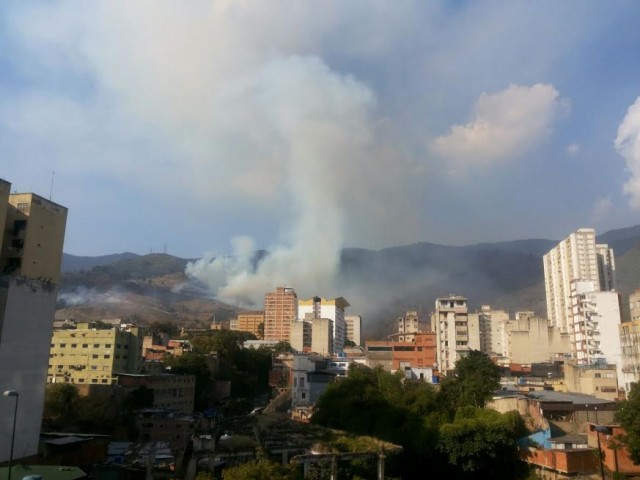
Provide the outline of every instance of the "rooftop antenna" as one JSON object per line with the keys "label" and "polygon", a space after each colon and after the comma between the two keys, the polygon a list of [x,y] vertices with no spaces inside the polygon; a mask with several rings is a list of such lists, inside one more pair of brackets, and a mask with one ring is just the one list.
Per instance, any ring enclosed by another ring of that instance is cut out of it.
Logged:
{"label": "rooftop antenna", "polygon": [[53,199],[52,198],[52,195],[54,180],[55,171],[53,170],[52,169],[51,182],[50,189],[50,193],[49,200]]}

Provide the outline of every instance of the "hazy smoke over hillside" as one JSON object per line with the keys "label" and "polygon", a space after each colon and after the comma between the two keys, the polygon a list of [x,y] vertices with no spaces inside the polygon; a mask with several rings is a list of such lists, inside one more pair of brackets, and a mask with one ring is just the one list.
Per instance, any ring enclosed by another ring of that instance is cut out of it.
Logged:
{"label": "hazy smoke over hillside", "polygon": [[[308,295],[315,293],[326,295],[333,294],[340,253],[348,233],[372,215],[365,210],[373,208],[375,215],[385,216],[382,206],[373,200],[376,193],[383,194],[387,180],[377,175],[369,175],[369,171],[383,172],[389,169],[386,158],[376,150],[374,119],[375,99],[370,89],[351,78],[338,75],[316,58],[290,57],[269,62],[262,71],[253,75],[237,93],[237,104],[251,103],[251,116],[262,119],[264,130],[270,132],[271,149],[279,161],[270,168],[278,168],[283,180],[280,187],[288,200],[281,212],[281,243],[268,247],[269,255],[253,270],[250,259],[256,248],[251,239],[243,237],[234,239],[234,257],[214,260],[208,257],[188,266],[187,273],[209,285],[222,300],[246,303],[260,303],[265,292],[279,285],[292,285]],[[251,181],[271,183],[274,172],[259,172],[259,177]],[[260,169],[259,164],[249,167]]]}

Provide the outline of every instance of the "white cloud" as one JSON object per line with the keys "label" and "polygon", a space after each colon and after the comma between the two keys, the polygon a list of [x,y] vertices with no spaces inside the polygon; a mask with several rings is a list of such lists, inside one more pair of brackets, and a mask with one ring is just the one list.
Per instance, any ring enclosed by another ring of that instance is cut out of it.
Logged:
{"label": "white cloud", "polygon": [[435,138],[431,146],[433,151],[456,164],[485,165],[515,157],[529,149],[548,134],[555,118],[561,110],[562,105],[558,91],[551,85],[537,84],[530,87],[517,85],[512,85],[500,92],[493,94],[483,93],[474,105],[473,118],[468,124],[452,126],[449,134]]}
{"label": "white cloud", "polygon": [[630,196],[630,206],[635,209],[640,209],[640,98],[639,96],[629,108],[626,115],[619,126],[617,134],[614,144],[616,151],[625,159],[630,178],[625,184],[623,188],[624,193]]}

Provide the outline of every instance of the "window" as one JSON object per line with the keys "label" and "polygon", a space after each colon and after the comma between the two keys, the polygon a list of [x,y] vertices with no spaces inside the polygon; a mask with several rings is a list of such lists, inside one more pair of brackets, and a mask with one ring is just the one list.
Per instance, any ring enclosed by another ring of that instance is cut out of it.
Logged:
{"label": "window", "polygon": [[95,348],[97,348],[101,345],[97,344],[94,344],[93,347]]}
{"label": "window", "polygon": [[60,348],[66,348],[66,344],[62,343],[60,344]]}
{"label": "window", "polygon": [[71,348],[77,348],[77,344],[73,343],[75,344],[71,344]]}
{"label": "window", "polygon": [[105,360],[106,359],[108,359],[112,356],[108,355],[104,355]]}
{"label": "window", "polygon": [[105,384],[109,382],[108,381],[107,379],[103,379],[102,378],[101,383]]}
{"label": "window", "polygon": [[110,344],[105,344],[105,348],[111,348],[112,345]]}
{"label": "window", "polygon": [[98,357],[98,355],[97,354],[93,354],[92,357],[93,359],[97,359]]}
{"label": "window", "polygon": [[88,344],[82,344],[82,348],[88,348]]}

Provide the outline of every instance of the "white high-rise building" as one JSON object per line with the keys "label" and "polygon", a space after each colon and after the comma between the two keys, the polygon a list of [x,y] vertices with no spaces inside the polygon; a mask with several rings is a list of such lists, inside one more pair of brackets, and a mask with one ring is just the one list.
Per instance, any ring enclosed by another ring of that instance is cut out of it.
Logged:
{"label": "white high-rise building", "polygon": [[579,281],[589,281],[594,282],[594,291],[609,291],[615,289],[615,264],[613,252],[606,244],[596,245],[596,239],[595,230],[590,228],[582,228],[570,235],[547,253],[543,258],[547,311],[547,315],[551,323],[558,326],[564,332],[571,332],[571,313],[572,282]]}
{"label": "white high-rise building", "polygon": [[345,309],[350,304],[342,297],[331,299],[327,299],[317,296],[306,300],[299,300],[298,305],[298,319],[303,319],[308,320],[317,318],[328,319],[332,320],[332,333],[334,341],[333,352],[338,353],[343,351],[346,335]]}
{"label": "white high-rise building", "polygon": [[447,297],[438,298],[435,303],[435,310],[431,317],[431,324],[436,334],[436,355],[439,371],[445,374],[453,370],[458,359],[468,355],[471,350],[479,350],[480,346],[479,331],[479,323],[477,319],[470,321],[468,313],[467,301],[465,297],[453,294]]}

